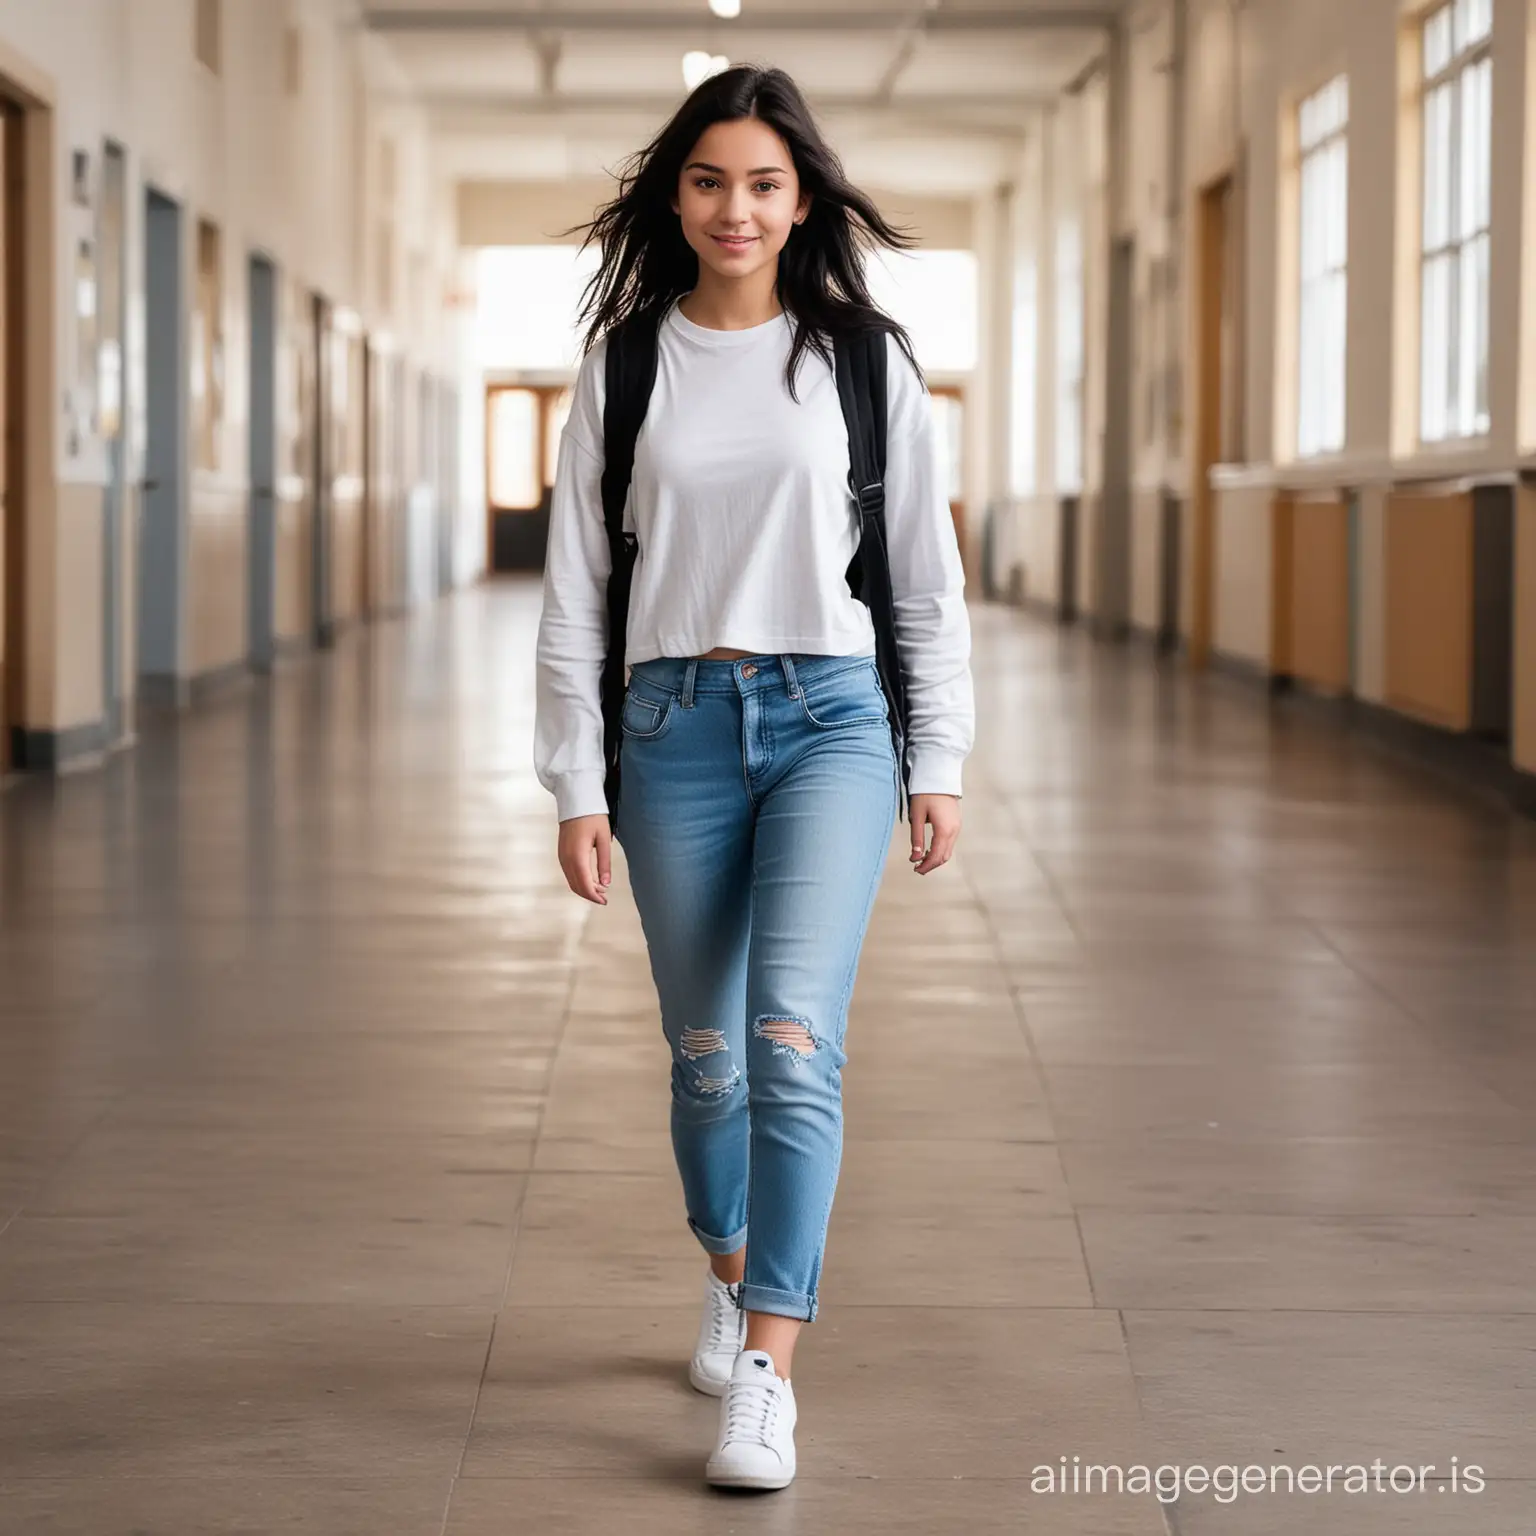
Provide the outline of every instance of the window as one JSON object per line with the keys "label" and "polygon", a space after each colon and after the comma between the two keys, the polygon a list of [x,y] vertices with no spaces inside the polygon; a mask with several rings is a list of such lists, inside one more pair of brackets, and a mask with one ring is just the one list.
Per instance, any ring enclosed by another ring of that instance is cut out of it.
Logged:
{"label": "window", "polygon": [[908,252],[875,251],[866,260],[865,275],[874,301],[908,331],[919,365],[927,371],[967,373],[976,367],[978,350],[978,269],[973,251],[937,248]]}
{"label": "window", "polygon": [[1299,315],[1297,453],[1301,457],[1342,450],[1345,440],[1345,393],[1348,193],[1347,176],[1348,81],[1341,75],[1302,102],[1299,109],[1300,191]]}
{"label": "window", "polygon": [[479,252],[477,274],[478,310],[474,336],[480,365],[489,370],[543,370],[574,371],[582,358],[578,314],[584,287],[597,268],[597,251],[570,245],[539,246],[491,247]]}
{"label": "window", "polygon": [[1422,123],[1423,148],[1420,373],[1420,437],[1425,443],[1476,436],[1488,432],[1489,256],[1492,62],[1489,52],[1493,0],[1450,0],[1424,18],[1421,35],[1423,68]]}
{"label": "window", "polygon": [[1056,253],[1057,319],[1056,490],[1065,496],[1081,492],[1083,483],[1084,379],[1084,282],[1081,233],[1075,221],[1069,217],[1058,229]]}
{"label": "window", "polygon": [[197,228],[197,292],[192,310],[191,403],[196,466],[210,471],[219,469],[219,438],[223,420],[224,346],[222,327],[222,243],[219,228],[205,220],[199,220]]}
{"label": "window", "polygon": [[195,0],[195,51],[198,61],[215,74],[221,73],[221,0]]}
{"label": "window", "polygon": [[1038,363],[1038,277],[1034,259],[1026,258],[1016,273],[1014,292],[1012,354],[1010,489],[1014,497],[1031,496],[1037,488],[1036,415],[1036,382]]}

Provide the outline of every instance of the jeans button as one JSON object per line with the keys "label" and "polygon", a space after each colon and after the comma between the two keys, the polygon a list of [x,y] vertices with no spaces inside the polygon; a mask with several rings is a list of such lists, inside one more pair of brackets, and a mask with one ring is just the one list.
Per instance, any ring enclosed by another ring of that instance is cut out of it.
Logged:
{"label": "jeans button", "polygon": [[756,675],[758,669],[752,664],[748,663],[742,667],[742,678],[749,679]]}

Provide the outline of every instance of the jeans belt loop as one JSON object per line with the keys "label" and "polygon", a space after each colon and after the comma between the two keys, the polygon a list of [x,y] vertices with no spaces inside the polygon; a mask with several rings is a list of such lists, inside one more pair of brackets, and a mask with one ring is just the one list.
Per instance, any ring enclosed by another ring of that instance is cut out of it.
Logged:
{"label": "jeans belt loop", "polygon": [[793,660],[791,655],[783,652],[780,657],[786,680],[788,696],[792,698],[798,698],[800,692],[798,679]]}
{"label": "jeans belt loop", "polygon": [[686,709],[691,709],[694,704],[694,692],[698,666],[697,659],[688,659],[685,669],[682,698],[682,706]]}

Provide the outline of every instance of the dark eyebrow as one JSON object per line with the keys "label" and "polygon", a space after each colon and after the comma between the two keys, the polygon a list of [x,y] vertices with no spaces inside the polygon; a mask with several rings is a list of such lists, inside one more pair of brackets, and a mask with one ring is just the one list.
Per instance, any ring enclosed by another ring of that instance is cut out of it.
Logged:
{"label": "dark eyebrow", "polygon": [[[693,162],[685,166],[685,170],[697,169],[717,175],[726,175],[722,168],[702,162]],[[775,166],[752,169],[747,174],[753,177],[768,174],[786,174],[783,169]]]}

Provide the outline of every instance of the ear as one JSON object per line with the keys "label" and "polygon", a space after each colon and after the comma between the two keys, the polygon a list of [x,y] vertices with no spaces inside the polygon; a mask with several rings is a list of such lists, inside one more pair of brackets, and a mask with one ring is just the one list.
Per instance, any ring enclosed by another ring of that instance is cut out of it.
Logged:
{"label": "ear", "polygon": [[812,200],[810,194],[805,194],[800,200],[794,219],[795,224],[802,224],[807,216],[810,209]]}

